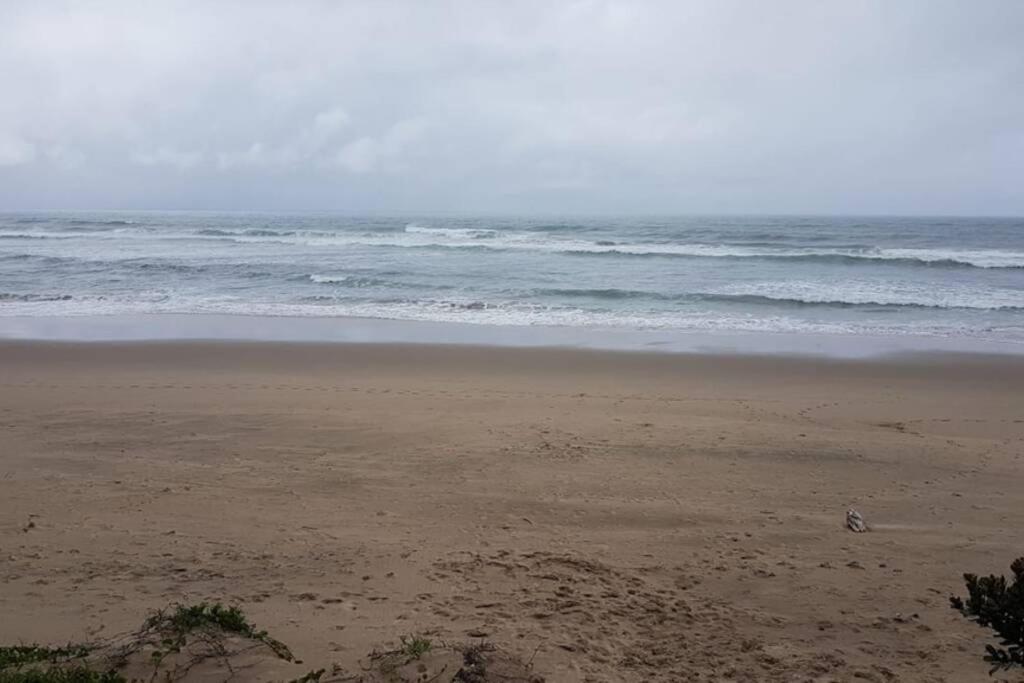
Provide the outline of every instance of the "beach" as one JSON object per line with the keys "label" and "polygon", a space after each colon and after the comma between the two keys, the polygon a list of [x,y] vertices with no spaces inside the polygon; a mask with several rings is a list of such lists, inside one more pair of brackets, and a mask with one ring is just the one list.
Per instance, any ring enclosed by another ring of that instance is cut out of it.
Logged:
{"label": "beach", "polygon": [[[201,342],[82,343],[0,341],[0,614],[0,642],[60,642],[103,637],[134,627],[149,611],[171,603],[216,600],[241,606],[253,621],[292,647],[304,665],[268,664],[255,679],[295,677],[314,666],[358,671],[368,654],[413,633],[448,642],[485,638],[525,660],[548,681],[988,681],[983,649],[991,634],[949,608],[949,595],[963,593],[962,573],[1003,573],[1023,551],[1024,364],[1018,355],[906,354],[856,359],[431,345]],[[856,535],[843,527],[850,507],[862,512],[871,532]]]}

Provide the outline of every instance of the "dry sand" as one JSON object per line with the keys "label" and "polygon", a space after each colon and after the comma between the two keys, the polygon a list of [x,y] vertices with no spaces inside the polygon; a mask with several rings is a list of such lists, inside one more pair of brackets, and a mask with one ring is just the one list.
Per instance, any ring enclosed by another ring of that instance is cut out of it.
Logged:
{"label": "dry sand", "polygon": [[[1024,360],[1008,357],[922,357],[866,362],[416,346],[305,345],[202,343],[99,345],[3,343],[0,351],[0,642],[96,639],[135,626],[149,610],[176,601],[215,599],[236,603],[306,660],[300,667],[248,671],[241,679],[293,675],[334,662],[355,672],[372,649],[393,646],[401,634],[428,634],[437,641],[486,637],[532,663],[548,681],[830,680],[988,681],[981,655],[989,634],[949,609],[948,595],[961,591],[961,572],[1003,572],[1024,550]],[[874,530],[864,535],[843,530],[848,506],[858,507]]]}

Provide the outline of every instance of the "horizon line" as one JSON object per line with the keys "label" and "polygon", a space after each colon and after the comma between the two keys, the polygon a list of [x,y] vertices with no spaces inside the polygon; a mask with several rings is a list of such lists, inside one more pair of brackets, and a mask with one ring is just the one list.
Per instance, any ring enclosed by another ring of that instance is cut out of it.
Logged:
{"label": "horizon line", "polygon": [[605,212],[577,211],[533,211],[438,209],[365,209],[361,210],[334,208],[313,209],[209,208],[40,208],[14,209],[0,208],[0,214],[47,213],[192,213],[227,214],[272,214],[285,215],[308,214],[329,214],[353,217],[424,216],[531,217],[639,218],[648,217],[680,218],[685,217],[788,217],[811,218],[927,218],[950,219],[1024,219],[1024,213],[919,213],[897,212],[864,212],[738,211],[631,211]]}

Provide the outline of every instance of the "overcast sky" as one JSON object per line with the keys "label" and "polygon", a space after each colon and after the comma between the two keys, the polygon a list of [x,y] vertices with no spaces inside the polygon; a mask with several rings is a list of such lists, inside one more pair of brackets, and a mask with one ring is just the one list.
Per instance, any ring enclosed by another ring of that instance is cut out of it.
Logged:
{"label": "overcast sky", "polygon": [[0,0],[0,208],[332,209],[345,211],[630,212],[658,213],[755,212],[987,214],[1024,214],[1024,0],[735,2],[548,1],[185,2]]}

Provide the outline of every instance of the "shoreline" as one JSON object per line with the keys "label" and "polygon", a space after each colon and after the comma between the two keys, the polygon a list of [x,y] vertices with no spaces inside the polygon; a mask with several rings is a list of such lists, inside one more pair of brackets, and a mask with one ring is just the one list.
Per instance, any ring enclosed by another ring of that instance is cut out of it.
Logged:
{"label": "shoreline", "polygon": [[828,357],[869,359],[906,354],[976,354],[1024,357],[1024,343],[965,337],[944,337],[921,335],[866,335],[774,332],[724,332],[679,330],[498,325],[344,317],[338,318],[247,315],[153,313],[69,316],[0,316],[0,340],[17,341],[112,342],[189,341],[320,343],[352,344],[365,343],[479,346],[501,348],[550,348],[683,354]]}
{"label": "shoreline", "polygon": [[337,364],[341,367],[388,358],[393,368],[414,367],[424,363],[459,361],[461,371],[488,372],[510,361],[525,369],[541,371],[550,367],[577,367],[599,372],[608,367],[614,374],[639,369],[705,374],[761,372],[768,374],[874,369],[881,373],[926,373],[940,370],[951,377],[970,376],[979,370],[991,371],[990,378],[1024,382],[1024,364],[1017,354],[962,351],[913,350],[862,356],[841,356],[805,353],[757,353],[722,350],[681,351],[671,352],[647,349],[595,348],[564,346],[512,346],[466,343],[405,342],[352,342],[189,338],[109,340],[0,338],[0,352],[8,362],[24,359],[33,362],[43,358],[55,361],[87,354],[92,363],[130,364],[143,363],[172,370],[195,369],[227,362],[240,370],[269,361],[268,370],[293,370],[307,368],[312,357],[319,363]]}

